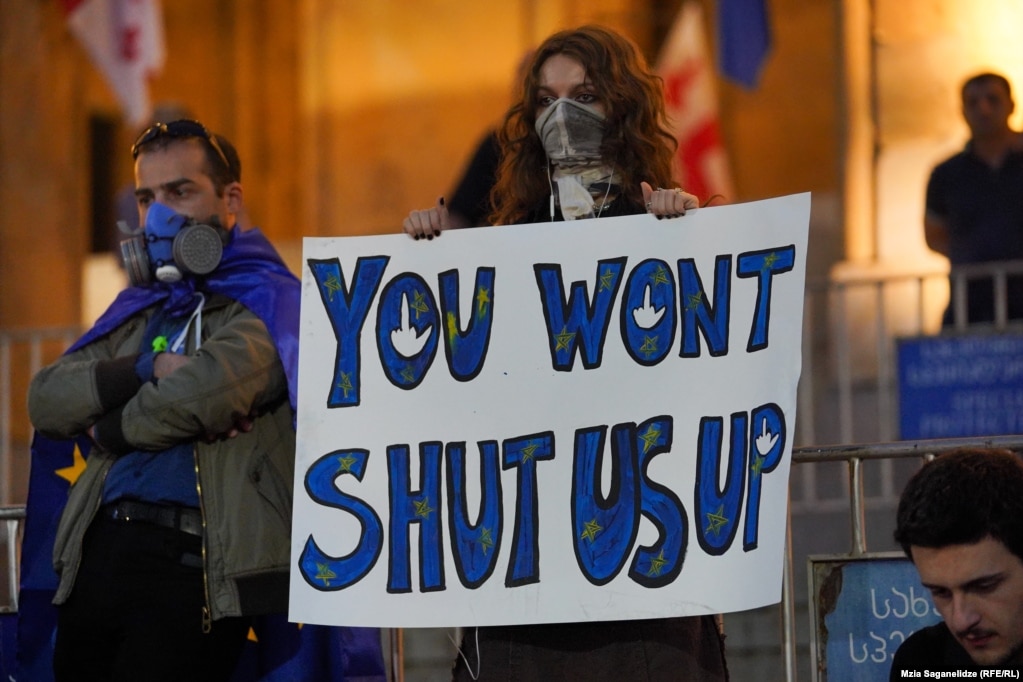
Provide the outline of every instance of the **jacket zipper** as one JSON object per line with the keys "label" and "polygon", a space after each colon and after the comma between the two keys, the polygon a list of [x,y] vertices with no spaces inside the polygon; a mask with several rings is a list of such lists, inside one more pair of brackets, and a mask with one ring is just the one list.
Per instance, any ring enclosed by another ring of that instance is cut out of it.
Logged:
{"label": "jacket zipper", "polygon": [[199,471],[198,446],[193,444],[193,458],[195,466],[196,484],[203,530],[201,547],[204,602],[202,610],[202,630],[203,634],[210,634],[212,627],[212,617],[210,603],[206,556],[207,550],[206,514],[203,502],[202,486]]}

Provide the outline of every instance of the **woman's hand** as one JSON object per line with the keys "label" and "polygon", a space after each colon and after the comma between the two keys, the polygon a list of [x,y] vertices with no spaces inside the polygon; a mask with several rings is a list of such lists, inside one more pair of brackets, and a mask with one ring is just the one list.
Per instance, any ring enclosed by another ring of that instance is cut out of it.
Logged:
{"label": "woman's hand", "polygon": [[688,209],[694,209],[699,207],[699,202],[697,197],[678,188],[674,189],[653,189],[648,182],[641,182],[641,186],[646,209],[648,213],[655,215],[658,219],[678,217],[684,215]]}
{"label": "woman's hand", "polygon": [[449,212],[444,202],[444,198],[440,196],[435,207],[422,210],[413,210],[403,222],[403,229],[412,238],[418,240],[424,238],[429,240],[440,236],[442,231],[452,227]]}

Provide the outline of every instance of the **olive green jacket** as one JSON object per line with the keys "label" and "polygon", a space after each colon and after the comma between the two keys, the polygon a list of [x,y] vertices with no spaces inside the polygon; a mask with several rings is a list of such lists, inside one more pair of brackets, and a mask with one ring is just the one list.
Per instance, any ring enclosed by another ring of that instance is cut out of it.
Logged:
{"label": "olive green jacket", "polygon": [[[137,315],[107,335],[57,360],[33,377],[28,398],[30,420],[39,432],[51,438],[71,438],[95,426],[103,444],[114,443],[114,447],[93,447],[84,471],[73,485],[57,530],[53,559],[60,582],[53,602],[62,604],[70,595],[81,559],[83,536],[100,506],[105,478],[118,454],[136,449],[158,451],[182,442],[193,442],[199,498],[204,525],[203,554],[208,619],[287,611],[287,603],[295,445],[293,418],[283,366],[264,323],[239,303],[215,294],[208,299],[201,317],[201,348],[195,349],[194,328],[189,330],[185,352],[190,362],[157,382],[140,383],[134,373],[134,365],[152,308]],[[227,433],[241,416],[257,414],[251,431],[206,443],[204,435]]]}

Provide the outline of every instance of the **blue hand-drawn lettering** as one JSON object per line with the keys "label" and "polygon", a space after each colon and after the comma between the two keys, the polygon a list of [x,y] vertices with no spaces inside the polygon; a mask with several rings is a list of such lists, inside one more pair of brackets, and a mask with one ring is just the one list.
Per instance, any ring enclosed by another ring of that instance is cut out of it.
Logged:
{"label": "blue hand-drawn lettering", "polygon": [[385,375],[391,383],[402,389],[411,390],[421,383],[434,359],[437,347],[440,327],[440,317],[433,294],[422,278],[414,273],[403,273],[389,282],[382,291],[377,316],[377,345]]}
{"label": "blue hand-drawn lettering", "polygon": [[688,543],[688,518],[682,502],[671,489],[650,479],[647,472],[649,464],[656,455],[670,451],[673,439],[673,418],[666,415],[643,421],[634,431],[640,481],[641,512],[657,529],[658,539],[653,545],[639,547],[630,566],[629,575],[635,582],[646,587],[655,588],[670,584],[678,577],[682,568]]}
{"label": "blue hand-drawn lettering", "polygon": [[656,365],[668,355],[674,342],[677,321],[676,312],[677,306],[674,276],[669,266],[664,261],[651,259],[643,261],[632,270],[626,282],[620,316],[621,322],[621,332],[627,353],[640,365],[649,366]]}
{"label": "blue hand-drawn lettering", "polygon": [[328,408],[359,406],[361,399],[361,351],[360,336],[369,309],[380,283],[389,258],[384,256],[358,259],[351,289],[346,288],[345,279],[338,259],[320,260],[308,259],[308,265],[315,281],[337,342],[333,379],[327,402]]}
{"label": "blue hand-drawn lettering", "polygon": [[358,544],[347,556],[333,557],[322,551],[310,534],[298,561],[300,572],[308,584],[319,591],[336,591],[356,583],[369,573],[378,560],[383,544],[383,527],[380,519],[373,509],[360,499],[341,492],[335,485],[335,480],[341,475],[351,475],[361,482],[369,455],[368,451],[352,449],[335,451],[318,459],[307,471],[304,479],[305,489],[310,498],[318,504],[343,510],[355,516],[361,524],[362,530]]}
{"label": "blue hand-drawn lettering", "polygon": [[[576,430],[573,469],[571,525],[573,530],[573,543],[576,559],[585,578],[595,585],[603,585],[613,579],[624,566],[633,545],[639,527],[638,462],[634,448],[635,424],[617,424],[612,431],[610,456],[604,457],[604,447],[608,427],[601,426]],[[606,497],[601,493],[602,466],[610,466],[610,488]]]}
{"label": "blue hand-drawn lettering", "polygon": [[447,479],[449,522],[455,568],[461,583],[466,587],[475,588],[487,580],[494,571],[501,541],[503,523],[502,512],[502,493],[498,444],[494,441],[479,442],[480,464],[480,507],[475,525],[469,521],[469,516],[466,486],[466,443],[448,443],[446,447]]}
{"label": "blue hand-drawn lettering", "polygon": [[507,440],[503,444],[503,469],[517,468],[517,488],[515,520],[511,554],[505,584],[509,587],[539,582],[539,525],[537,477],[537,461],[554,459],[555,453],[554,433],[546,432]]}
{"label": "blue hand-drawn lettering", "polygon": [[744,551],[750,551],[758,547],[759,516],[764,475],[774,471],[780,463],[785,449],[787,432],[785,419],[780,406],[773,403],[767,403],[753,410],[751,414],[750,428],[749,477],[744,530]]}
{"label": "blue hand-drawn lettering", "polygon": [[600,366],[604,344],[614,302],[621,283],[621,273],[626,261],[625,257],[599,261],[596,276],[595,291],[592,302],[588,298],[586,282],[576,282],[571,285],[571,293],[566,302],[564,282],[560,265],[536,264],[534,268],[546,322],[552,366],[556,371],[572,371],[577,345],[581,348],[583,368],[592,369]]}
{"label": "blue hand-drawn lettering", "polygon": [[418,489],[412,489],[409,446],[405,445],[392,445],[387,448],[387,460],[389,479],[389,571],[387,592],[398,593],[411,592],[411,524],[419,524],[419,549],[420,589],[424,592],[444,590],[443,539],[440,507],[441,499],[441,476],[442,444],[438,442],[422,442],[419,447],[420,484]]}
{"label": "blue hand-drawn lettering", "polygon": [[758,277],[758,297],[746,352],[752,352],[766,348],[768,344],[772,279],[774,275],[790,271],[794,268],[795,252],[794,244],[786,247],[742,254],[738,257],[737,276],[745,278]]}
{"label": "blue hand-drawn lettering", "polygon": [[441,313],[444,324],[445,351],[452,376],[459,381],[466,382],[476,377],[482,368],[491,336],[493,319],[495,271],[493,267],[477,268],[472,307],[467,328],[463,332],[459,301],[459,278],[456,270],[440,273],[439,278]]}
{"label": "blue hand-drawn lettering", "polygon": [[714,357],[726,355],[728,351],[731,279],[731,256],[718,256],[715,265],[714,300],[713,305],[708,301],[705,289],[693,259],[679,259],[678,264],[680,287],[680,297],[683,307],[681,315],[682,325],[682,346],[679,357],[698,357],[701,352],[697,330],[701,331],[707,342],[709,354]]}
{"label": "blue hand-drawn lettering", "polygon": [[696,501],[697,537],[702,548],[711,556],[722,555],[729,549],[737,531],[745,484],[748,418],[746,413],[740,412],[731,414],[731,438],[724,487],[719,487],[719,478],[722,444],[723,419],[719,417],[705,417],[701,419],[698,440],[698,455],[696,471]]}

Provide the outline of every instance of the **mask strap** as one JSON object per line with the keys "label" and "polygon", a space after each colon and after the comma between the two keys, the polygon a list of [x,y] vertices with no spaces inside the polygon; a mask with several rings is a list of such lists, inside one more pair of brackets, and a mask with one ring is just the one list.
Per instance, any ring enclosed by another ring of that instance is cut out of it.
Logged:
{"label": "mask strap", "polygon": [[199,297],[199,302],[195,309],[189,318],[184,328],[176,338],[169,348],[170,352],[177,353],[181,348],[183,344],[190,326],[195,320],[195,348],[198,349],[201,344],[202,311],[205,301],[204,295],[200,292],[195,292],[195,296]]}
{"label": "mask strap", "polygon": [[552,179],[551,178],[550,164],[549,160],[546,166],[547,177],[550,189],[549,207],[550,219],[553,223],[555,216],[555,197]]}

